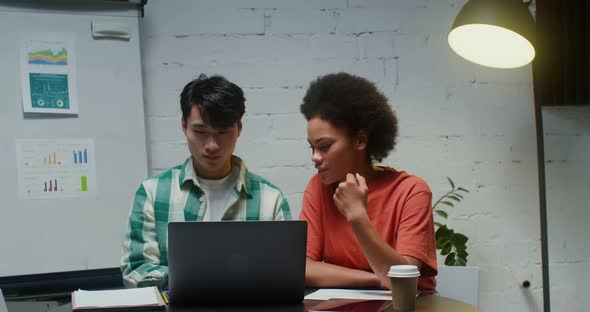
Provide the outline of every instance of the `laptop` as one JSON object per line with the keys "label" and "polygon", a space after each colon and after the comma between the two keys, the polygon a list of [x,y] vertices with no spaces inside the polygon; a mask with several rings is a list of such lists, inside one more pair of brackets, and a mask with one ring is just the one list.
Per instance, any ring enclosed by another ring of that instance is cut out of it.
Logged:
{"label": "laptop", "polygon": [[307,229],[307,222],[298,220],[296,221],[231,221],[209,222],[170,222],[168,228],[169,297],[171,305],[290,304],[303,301],[305,286],[305,272]]}

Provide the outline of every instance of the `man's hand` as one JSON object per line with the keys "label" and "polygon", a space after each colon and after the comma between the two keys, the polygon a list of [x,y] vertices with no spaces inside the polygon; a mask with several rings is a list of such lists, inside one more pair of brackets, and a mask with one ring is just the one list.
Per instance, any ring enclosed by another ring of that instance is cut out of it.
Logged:
{"label": "man's hand", "polygon": [[358,173],[354,175],[349,173],[346,177],[346,180],[338,184],[338,186],[333,196],[334,201],[336,206],[349,223],[350,222],[366,216],[366,210],[368,195],[368,189],[365,178],[358,174]]}

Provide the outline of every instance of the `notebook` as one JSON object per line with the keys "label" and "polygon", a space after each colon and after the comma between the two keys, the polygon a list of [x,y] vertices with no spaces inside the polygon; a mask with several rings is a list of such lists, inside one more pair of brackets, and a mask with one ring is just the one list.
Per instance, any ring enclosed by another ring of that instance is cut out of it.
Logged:
{"label": "notebook", "polygon": [[72,310],[88,312],[95,311],[165,311],[165,304],[157,288],[153,286],[151,287],[126,289],[106,290],[97,290],[91,291],[79,290],[72,292]]}
{"label": "notebook", "polygon": [[171,222],[168,226],[169,299],[171,305],[270,304],[282,304],[297,303],[303,300],[305,285],[305,269],[307,226],[306,221],[221,221],[219,222]]}

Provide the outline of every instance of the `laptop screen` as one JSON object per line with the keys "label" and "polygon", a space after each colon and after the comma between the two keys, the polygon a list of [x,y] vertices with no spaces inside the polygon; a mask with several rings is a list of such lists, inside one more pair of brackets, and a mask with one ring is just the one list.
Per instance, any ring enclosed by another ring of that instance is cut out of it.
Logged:
{"label": "laptop screen", "polygon": [[306,221],[221,221],[219,222],[173,222],[169,224],[168,249],[169,283],[171,304],[228,304],[293,303],[302,301],[305,285],[305,268],[307,225]]}

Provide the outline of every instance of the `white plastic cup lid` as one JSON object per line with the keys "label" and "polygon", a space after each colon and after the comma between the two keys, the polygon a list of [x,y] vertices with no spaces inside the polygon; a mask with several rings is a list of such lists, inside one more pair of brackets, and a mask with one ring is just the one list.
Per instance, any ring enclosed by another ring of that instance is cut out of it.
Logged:
{"label": "white plastic cup lid", "polygon": [[388,275],[390,277],[401,277],[403,278],[408,277],[406,278],[413,277],[419,277],[420,273],[415,265],[392,265],[389,270]]}

